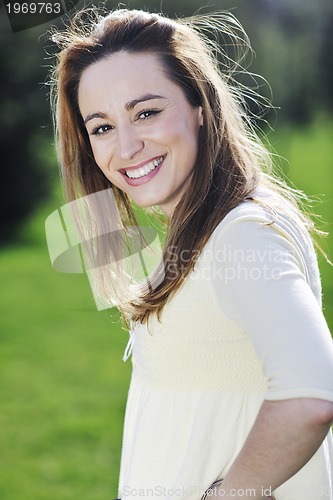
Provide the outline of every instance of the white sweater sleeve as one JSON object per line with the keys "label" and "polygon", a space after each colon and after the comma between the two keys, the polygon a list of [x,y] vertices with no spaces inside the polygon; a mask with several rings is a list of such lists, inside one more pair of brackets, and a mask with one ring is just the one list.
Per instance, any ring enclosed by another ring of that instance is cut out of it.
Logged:
{"label": "white sweater sleeve", "polygon": [[278,400],[304,397],[325,399],[333,402],[333,345],[331,336],[320,306],[307,281],[297,248],[274,225],[268,226],[258,221],[237,219],[217,229],[213,242],[213,251],[214,279],[212,280],[213,292],[220,308],[235,321],[239,323],[249,337],[261,362],[268,381],[268,391],[264,398],[268,400]]}

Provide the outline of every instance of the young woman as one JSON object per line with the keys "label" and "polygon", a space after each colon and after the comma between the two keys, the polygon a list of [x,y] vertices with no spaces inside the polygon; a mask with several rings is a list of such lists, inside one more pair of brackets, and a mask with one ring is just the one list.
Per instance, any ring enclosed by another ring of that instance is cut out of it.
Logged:
{"label": "young woman", "polygon": [[[246,118],[242,97],[232,77],[236,67],[225,54],[218,66],[215,45],[196,29],[195,20],[170,20],[160,15],[134,10],[117,10],[104,16],[78,16],[66,31],[53,35],[61,49],[54,75],[55,118],[64,184],[69,200],[111,189],[126,233],[137,224],[132,205],[162,210],[167,220],[162,262],[149,284],[127,294],[120,294],[121,272],[106,277],[102,272],[96,273],[100,292],[118,305],[126,322],[130,324],[133,371],[126,410],[119,489],[119,498],[155,498],[197,500],[208,497],[296,500],[333,499],[332,485],[333,447],[330,429],[333,419],[333,351],[330,333],[321,310],[321,288],[317,262],[310,234],[311,223],[299,210],[293,193],[269,174],[270,158]],[[216,15],[206,23],[238,43],[245,34],[232,16]],[[111,206],[102,212],[105,219],[111,218]],[[204,27],[203,18],[197,24]]]}

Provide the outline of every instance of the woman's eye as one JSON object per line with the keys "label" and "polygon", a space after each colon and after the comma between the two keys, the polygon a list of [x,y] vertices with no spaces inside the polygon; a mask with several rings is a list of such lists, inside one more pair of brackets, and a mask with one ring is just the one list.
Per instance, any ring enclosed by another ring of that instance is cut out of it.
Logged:
{"label": "woman's eye", "polygon": [[102,135],[104,134],[110,130],[111,130],[114,128],[110,125],[98,125],[91,131],[91,135]]}
{"label": "woman's eye", "polygon": [[138,115],[138,119],[142,120],[146,120],[160,113],[160,110],[148,109],[150,110],[145,110],[140,112]]}

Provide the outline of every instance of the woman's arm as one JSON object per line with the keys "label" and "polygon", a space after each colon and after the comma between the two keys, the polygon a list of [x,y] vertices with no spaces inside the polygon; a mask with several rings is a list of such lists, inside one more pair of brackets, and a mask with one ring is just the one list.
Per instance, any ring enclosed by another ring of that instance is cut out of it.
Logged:
{"label": "woman's arm", "polygon": [[[241,450],[228,471],[221,485],[229,495],[216,494],[217,498],[246,498],[244,491],[237,497],[232,489],[256,488],[256,496],[248,494],[248,498],[265,498],[261,488],[276,489],[303,467],[314,454],[329,431],[333,416],[333,346],[330,333],[320,307],[307,281],[296,253],[292,244],[272,227],[266,227],[255,221],[241,221],[228,228],[216,238],[215,245],[216,256],[215,262],[221,272],[213,282],[216,299],[222,310],[240,324],[251,341],[261,362],[267,381],[268,390],[256,419]],[[225,247],[229,250],[228,256],[220,264],[217,253]]]}
{"label": "woman's arm", "polygon": [[[225,477],[223,482],[216,492],[216,498],[222,498],[245,499],[244,490],[248,490],[248,497],[252,499],[261,499],[266,497],[268,492],[272,491],[286,481],[305,465],[317,450],[327,434],[333,421],[333,403],[318,399],[301,398],[281,401],[264,401],[256,420],[242,449]],[[237,490],[240,494],[235,496]],[[266,491],[266,496],[262,493]]]}

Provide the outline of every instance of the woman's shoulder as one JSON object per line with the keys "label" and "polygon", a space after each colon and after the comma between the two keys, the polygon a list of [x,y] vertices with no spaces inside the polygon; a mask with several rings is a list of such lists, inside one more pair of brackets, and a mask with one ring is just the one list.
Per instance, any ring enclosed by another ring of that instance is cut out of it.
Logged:
{"label": "woman's shoulder", "polygon": [[300,268],[318,299],[321,297],[320,277],[316,255],[312,240],[298,208],[290,201],[272,189],[260,187],[256,189],[251,198],[245,200],[227,214],[214,230],[210,244],[214,254],[220,245],[231,247],[241,244],[250,248],[254,251],[268,246],[274,248],[275,244],[280,249],[283,244],[283,249],[296,257]]}
{"label": "woman's shoulder", "polygon": [[246,199],[230,211],[217,226],[214,232],[218,234],[236,225],[239,231],[242,231],[243,224],[239,224],[240,222],[249,221],[260,223],[272,228],[278,231],[292,243],[297,243],[297,246],[305,247],[308,251],[308,245],[312,246],[312,241],[300,211],[297,206],[277,192],[270,188],[264,187],[258,187],[248,199]]}
{"label": "woman's shoulder", "polygon": [[243,219],[263,221],[267,222],[278,221],[282,217],[296,223],[301,227],[305,225],[304,224],[301,219],[299,210],[293,203],[276,191],[271,188],[265,187],[258,187],[250,196],[240,203],[228,213],[220,223],[221,227],[231,223],[231,222]]}

